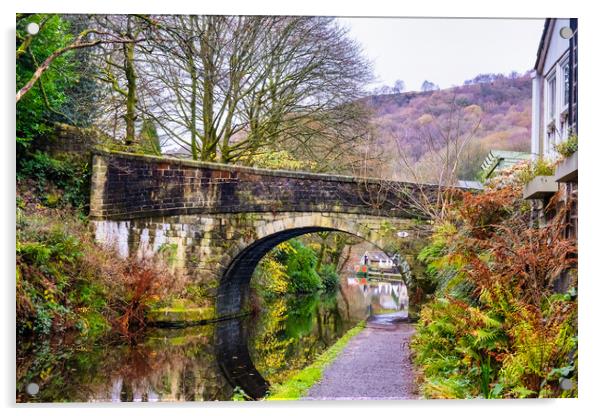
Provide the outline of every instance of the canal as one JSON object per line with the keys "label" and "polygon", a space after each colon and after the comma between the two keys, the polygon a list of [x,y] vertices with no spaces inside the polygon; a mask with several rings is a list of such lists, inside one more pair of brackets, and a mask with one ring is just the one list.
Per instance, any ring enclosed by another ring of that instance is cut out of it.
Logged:
{"label": "canal", "polygon": [[73,336],[37,341],[33,339],[19,339],[17,345],[17,402],[185,401],[230,400],[262,397],[270,384],[283,382],[300,370],[313,362],[315,358],[360,321],[373,315],[408,311],[407,290],[402,283],[369,281],[348,277],[342,278],[337,293],[277,298],[262,301],[261,312],[253,316],[206,325],[179,329],[150,328],[134,343],[125,343],[118,338],[92,342]]}

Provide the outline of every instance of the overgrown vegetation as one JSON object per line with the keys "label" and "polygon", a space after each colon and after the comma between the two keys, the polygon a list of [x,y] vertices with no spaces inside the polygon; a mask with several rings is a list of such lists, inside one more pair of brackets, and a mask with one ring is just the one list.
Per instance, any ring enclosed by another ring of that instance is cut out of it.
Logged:
{"label": "overgrown vegetation", "polygon": [[[412,342],[415,363],[419,368],[422,393],[428,398],[472,398],[577,397],[577,280],[576,273],[577,253],[576,242],[566,237],[566,209],[570,208],[571,200],[555,214],[554,220],[539,228],[529,227],[529,207],[521,197],[523,169],[536,169],[519,167],[513,173],[499,177],[481,194],[466,194],[447,222],[436,227],[430,244],[421,252],[421,258],[427,265],[427,270],[437,285],[436,298],[422,308],[416,334]],[[570,289],[565,293],[559,293],[554,289],[558,279],[563,279]],[[553,200],[547,209],[557,206]]]}
{"label": "overgrown vegetation", "polygon": [[554,175],[555,167],[553,163],[547,160],[542,158],[538,158],[535,162],[531,163],[522,164],[523,168],[517,172],[517,177],[521,184],[527,184],[537,176],[550,176]]}
{"label": "overgrown vegetation", "polygon": [[97,336],[112,328],[125,335],[131,335],[145,326],[145,314],[152,304],[172,291],[175,281],[168,270],[158,265],[130,258],[121,260],[113,251],[97,246],[87,225],[70,214],[53,209],[51,213],[20,213],[17,227],[17,329],[20,334],[32,333],[43,335],[74,329],[84,335]]}
{"label": "overgrown vegetation", "polygon": [[27,191],[29,198],[33,198],[39,201],[45,206],[51,208],[62,208],[69,207],[83,214],[87,213],[89,206],[89,191],[91,171],[88,163],[78,158],[72,158],[66,157],[59,160],[51,157],[46,153],[37,151],[32,154],[28,154],[17,160],[17,181],[22,190]]}
{"label": "overgrown vegetation", "polygon": [[18,159],[16,245],[17,331],[22,334],[48,335],[52,333],[73,330],[88,336],[97,336],[113,328],[122,334],[129,336],[145,326],[145,313],[151,306],[180,288],[178,281],[168,270],[169,250],[154,263],[133,258],[122,259],[111,250],[99,246],[94,242],[91,228],[87,221],[89,186],[89,166],[80,158],[53,159],[47,153],[35,152]]}

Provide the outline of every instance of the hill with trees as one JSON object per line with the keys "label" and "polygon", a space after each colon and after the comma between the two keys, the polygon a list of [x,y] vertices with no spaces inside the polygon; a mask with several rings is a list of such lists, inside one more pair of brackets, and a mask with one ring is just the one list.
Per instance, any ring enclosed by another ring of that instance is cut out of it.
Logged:
{"label": "hill with trees", "polygon": [[393,88],[380,88],[377,94],[368,97],[363,100],[372,110],[371,120],[375,130],[374,152],[378,151],[389,158],[386,171],[382,171],[383,175],[399,176],[399,160],[401,156],[418,168],[426,169],[430,167],[431,153],[443,150],[447,141],[465,142],[465,147],[460,159],[459,177],[463,179],[474,179],[482,162],[490,149],[529,151],[531,114],[531,82],[527,74],[523,75],[513,73],[507,76],[500,74],[481,74],[459,86],[441,90],[436,87],[430,88],[431,82],[420,92],[399,93]]}

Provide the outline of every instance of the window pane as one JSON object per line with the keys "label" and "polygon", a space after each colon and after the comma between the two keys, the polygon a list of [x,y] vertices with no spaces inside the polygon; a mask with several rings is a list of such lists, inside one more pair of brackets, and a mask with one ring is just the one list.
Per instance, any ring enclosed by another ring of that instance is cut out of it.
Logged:
{"label": "window pane", "polygon": [[564,65],[563,70],[563,106],[567,106],[569,103],[569,67],[568,63]]}
{"label": "window pane", "polygon": [[555,111],[556,93],[556,78],[554,77],[548,81],[548,115],[550,119],[554,118]]}

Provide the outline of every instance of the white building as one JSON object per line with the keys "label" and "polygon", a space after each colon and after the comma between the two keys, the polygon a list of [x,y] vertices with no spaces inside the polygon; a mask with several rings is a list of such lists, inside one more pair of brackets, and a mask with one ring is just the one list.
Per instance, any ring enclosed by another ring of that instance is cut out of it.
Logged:
{"label": "white building", "polygon": [[[532,130],[531,149],[533,158],[541,158],[554,162],[554,173],[549,176],[536,176],[523,188],[523,198],[533,200],[533,223],[544,224],[555,215],[557,209],[570,201],[571,205],[568,213],[569,221],[567,236],[577,238],[578,220],[577,200],[578,192],[578,153],[576,148],[571,152],[565,152],[562,158],[556,151],[556,146],[565,141],[571,135],[578,133],[578,87],[578,64],[578,30],[577,19],[569,19],[547,18],[545,23],[537,54],[533,75],[532,108]],[[560,197],[556,205],[556,209],[551,209],[548,204],[553,196],[559,193]]]}
{"label": "white building", "polygon": [[531,150],[533,159],[542,158],[555,163],[553,176],[537,176],[526,185],[523,191],[524,199],[539,200],[538,215],[540,222],[545,222],[542,209],[556,192],[561,191],[563,201],[572,196],[575,202],[574,208],[571,212],[571,235],[576,235],[577,216],[576,205],[578,174],[578,151],[562,157],[556,152],[556,146],[565,141],[572,134],[577,135],[578,126],[577,107],[578,98],[577,89],[578,72],[577,67],[578,56],[577,39],[577,19],[564,19],[548,18],[545,23],[537,54],[533,75],[532,108],[532,127]]}
{"label": "white building", "polygon": [[540,42],[533,74],[532,102],[532,127],[531,150],[533,156],[552,160],[558,157],[554,147],[568,138],[571,133],[577,133],[577,19],[560,19],[550,18],[545,21],[543,33]]}
{"label": "white building", "polygon": [[380,251],[366,251],[360,258],[360,265],[366,265],[370,268],[373,268],[381,270],[386,270],[393,269],[396,265],[393,259],[388,256],[384,253]]}

